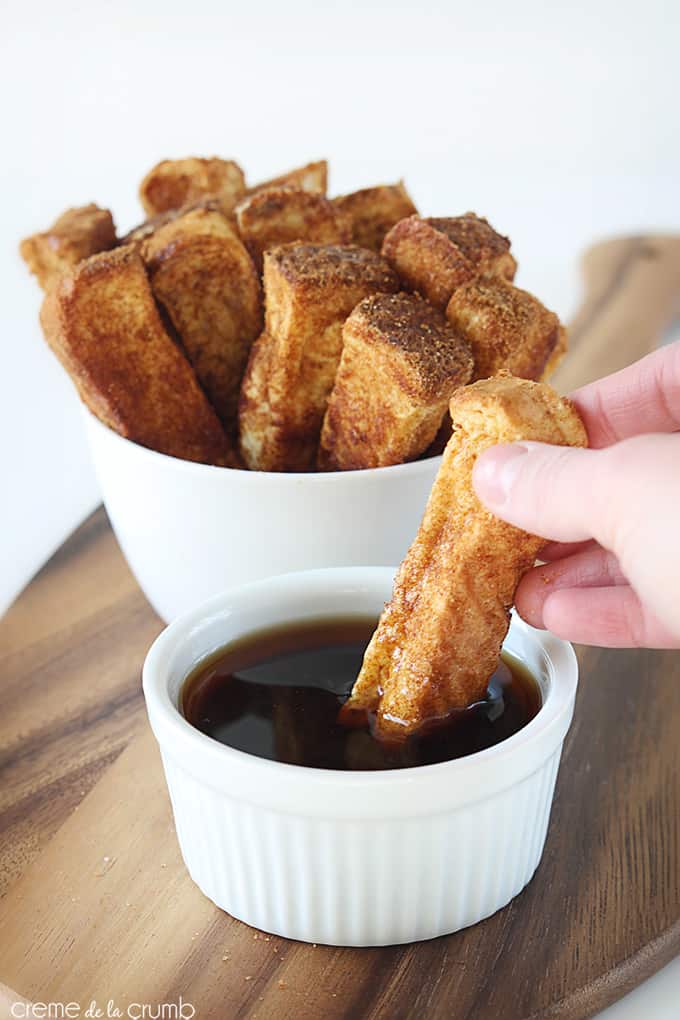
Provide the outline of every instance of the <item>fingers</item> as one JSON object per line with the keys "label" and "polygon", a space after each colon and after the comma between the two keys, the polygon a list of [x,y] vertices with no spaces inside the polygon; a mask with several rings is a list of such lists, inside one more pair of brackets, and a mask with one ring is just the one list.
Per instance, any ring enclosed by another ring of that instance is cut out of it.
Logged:
{"label": "fingers", "polygon": [[680,637],[675,636],[647,609],[643,606],[634,591],[628,586],[623,586],[579,589],[566,588],[553,592],[545,601],[543,608],[543,626],[562,638],[578,643],[607,647],[627,647],[680,648]]}
{"label": "fingers", "polygon": [[618,586],[628,584],[626,579],[615,556],[595,544],[589,544],[585,549],[572,555],[532,569],[525,575],[517,589],[515,596],[515,605],[521,616],[534,627],[544,628],[543,612],[546,601],[554,592],[563,589]]}
{"label": "fingers", "polygon": [[628,437],[645,433],[666,433],[680,430],[680,340],[653,353],[630,366],[605,378],[583,387],[571,394],[587,429],[591,448],[603,448]]}
{"label": "fingers", "polygon": [[[582,542],[598,537],[596,518],[602,517],[605,509],[605,496],[596,480],[603,476],[598,462],[607,452],[549,446],[531,441],[494,447],[480,455],[473,469],[473,484],[479,497],[491,511],[508,522],[553,542]],[[589,492],[588,501],[583,498],[583,492]]]}
{"label": "fingers", "polygon": [[[480,499],[496,515],[514,525],[554,543],[583,543],[592,540],[614,555],[634,591],[665,628],[664,647],[669,647],[668,634],[680,634],[680,546],[678,542],[678,507],[680,503],[680,434],[635,436],[602,450],[587,450],[527,442],[494,447],[479,456],[473,472],[473,484]],[[635,643],[630,632],[625,641],[602,613],[604,634],[598,632],[598,615],[588,623],[587,613],[579,624],[578,639],[601,645]],[[576,589],[563,587],[541,600],[533,589],[533,603],[522,607],[535,621],[541,613],[543,626],[551,628],[549,612],[555,612],[564,597],[562,592]],[[606,586],[589,590],[614,592],[606,577],[588,582]],[[630,610],[630,620],[635,620],[630,601],[633,597],[632,591],[619,609]],[[643,630],[644,618],[633,635],[657,633],[653,627]],[[600,571],[613,570],[610,562],[600,561]],[[573,555],[593,553],[588,546]],[[565,563],[565,559],[554,561],[556,567]],[[582,574],[577,583],[582,584],[586,575]]]}
{"label": "fingers", "polygon": [[551,562],[567,557],[594,547],[599,548],[593,539],[583,542],[566,543],[562,542],[550,542],[541,549],[539,557],[543,562]]}
{"label": "fingers", "polygon": [[[473,471],[473,484],[480,499],[494,514],[524,530],[543,537],[550,542],[579,543],[593,539],[616,554],[627,572],[630,559],[644,542],[672,529],[669,513],[673,519],[680,497],[680,477],[677,467],[680,457],[680,438],[679,434],[638,436],[602,450],[557,447],[529,441],[493,447],[479,456]],[[654,519],[663,522],[663,527],[653,528]]]}
{"label": "fingers", "polygon": [[[680,544],[678,540],[678,508],[680,504],[680,432],[670,436],[639,436],[603,450],[584,450],[533,443],[521,443],[490,448],[477,459],[472,478],[477,495],[492,513],[553,543],[581,543],[592,540],[615,555],[626,578],[645,606],[663,623],[667,633],[680,633]],[[542,609],[528,608],[527,613],[542,613],[542,626],[551,626],[546,615],[554,600],[564,598],[559,591],[542,602]],[[587,631],[593,644],[612,644],[612,639],[596,641],[596,618]]]}

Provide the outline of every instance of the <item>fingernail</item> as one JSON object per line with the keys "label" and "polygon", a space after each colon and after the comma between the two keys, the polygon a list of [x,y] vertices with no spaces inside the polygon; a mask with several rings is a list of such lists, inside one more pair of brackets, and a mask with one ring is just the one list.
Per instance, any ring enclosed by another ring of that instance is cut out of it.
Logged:
{"label": "fingernail", "polygon": [[506,502],[511,492],[514,483],[521,469],[523,457],[528,453],[527,447],[519,444],[508,444],[494,447],[481,454],[476,461],[473,471],[473,484],[477,494],[484,503],[494,506],[500,506]]}

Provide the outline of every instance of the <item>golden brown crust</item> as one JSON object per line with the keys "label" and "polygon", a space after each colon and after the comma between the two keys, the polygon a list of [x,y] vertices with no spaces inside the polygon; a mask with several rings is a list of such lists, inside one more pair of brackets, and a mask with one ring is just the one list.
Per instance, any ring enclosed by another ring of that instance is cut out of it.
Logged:
{"label": "golden brown crust", "polygon": [[62,273],[91,255],[112,248],[116,242],[115,228],[111,212],[94,204],[71,209],[64,212],[47,231],[35,234],[21,241],[19,252],[31,271],[45,290]]}
{"label": "golden brown crust", "polygon": [[264,252],[269,248],[296,241],[320,244],[343,244],[351,241],[352,230],[351,219],[321,194],[296,188],[279,186],[260,190],[243,201],[236,209],[236,217],[239,233],[259,269],[262,268]]}
{"label": "golden brown crust", "polygon": [[168,223],[172,222],[180,214],[180,210],[172,209],[150,217],[137,225],[120,238],[119,243],[122,246],[133,245],[140,245],[147,240],[161,227]]}
{"label": "golden brown crust", "polygon": [[509,280],[515,279],[516,263],[510,252],[510,241],[496,232],[485,219],[478,217],[472,212],[460,217],[422,219],[415,215],[399,222],[385,237],[382,253],[394,268],[408,289],[418,291],[437,307],[443,311],[456,288],[482,275],[501,276]]}
{"label": "golden brown crust", "polygon": [[328,165],[326,160],[320,160],[292,170],[274,178],[261,182],[247,190],[248,195],[264,189],[275,188],[282,186],[290,186],[313,192],[317,192],[325,195],[327,191]]}
{"label": "golden brown crust", "polygon": [[228,432],[235,433],[239,388],[252,343],[262,329],[263,307],[259,276],[249,255],[234,229],[220,212],[199,207],[160,227],[141,247],[154,295],[168,314],[201,385]]}
{"label": "golden brown crust", "polygon": [[566,346],[566,335],[556,315],[548,310],[532,295],[499,278],[481,278],[457,289],[450,299],[446,313],[449,322],[469,342],[475,361],[474,379],[487,378],[504,369],[517,376],[533,380],[544,378],[551,358],[558,361]]}
{"label": "golden brown crust", "polygon": [[548,358],[541,376],[541,381],[548,381],[559,366],[568,349],[568,335],[567,330],[564,326],[560,326],[558,338],[554,347]]}
{"label": "golden brown crust", "polygon": [[215,157],[211,158],[190,157],[183,159],[161,161],[152,168],[142,181],[139,191],[141,203],[148,217],[152,217],[169,210],[176,209],[206,197],[216,197],[225,212],[230,213],[245,194],[245,178],[242,170],[236,162]]}
{"label": "golden brown crust", "polygon": [[388,739],[400,739],[483,698],[509,625],[509,612],[520,577],[532,566],[543,541],[502,521],[483,508],[472,486],[472,469],[477,456],[492,444],[531,440],[576,446],[588,445],[585,429],[572,403],[559,397],[550,387],[503,374],[456,390],[449,406],[455,430],[447,446],[419,531],[397,574],[392,595],[365,655],[363,666],[345,710],[349,718],[354,711],[376,713],[376,733]]}
{"label": "golden brown crust", "polygon": [[170,209],[146,219],[120,238],[118,242],[120,245],[135,244],[139,245],[146,241],[161,227],[192,211],[199,209],[215,212],[220,212],[235,228],[235,218],[233,213],[226,212],[219,198],[208,196],[189,202],[177,209]]}
{"label": "golden brown crust", "polygon": [[44,300],[40,316],[45,338],[73,380],[85,405],[105,424],[123,436],[159,452],[189,460],[221,465],[234,463],[233,453],[221,425],[204,395],[186,358],[163,328],[141,260],[134,247],[123,247],[89,258],[64,275]]}
{"label": "golden brown crust", "polygon": [[498,233],[484,217],[478,217],[473,211],[457,217],[432,217],[425,220],[429,225],[446,236],[481,273],[489,272],[493,275],[500,275],[506,278],[513,279],[517,267],[510,253],[510,239]]}
{"label": "golden brown crust", "polygon": [[[301,302],[305,300],[305,296],[322,294],[331,296],[335,289],[355,288],[364,285],[368,288],[368,293],[396,291],[398,281],[396,275],[383,258],[355,245],[329,245],[293,243],[276,247],[267,253],[266,263],[270,268],[273,281],[284,279]],[[277,310],[273,305],[272,314]]]}
{"label": "golden brown crust", "polygon": [[377,467],[400,463],[417,458],[434,439],[453,391],[467,382],[472,373],[473,361],[468,347],[451,328],[443,315],[418,295],[400,294],[372,295],[358,304],[344,325],[342,356],[324,420],[318,458],[319,468],[326,470],[344,470]]}
{"label": "golden brown crust", "polygon": [[402,181],[395,184],[362,189],[353,193],[333,199],[334,205],[351,216],[353,227],[352,241],[356,244],[379,253],[384,239],[389,230],[402,219],[417,214],[417,210]]}
{"label": "golden brown crust", "polygon": [[314,466],[323,418],[340,357],[342,342],[342,324],[357,303],[372,292],[398,290],[398,281],[390,268],[377,254],[352,246],[292,244],[267,251],[264,265],[265,331],[254,345],[244,379],[239,407],[240,447],[245,462],[251,469],[271,471],[306,471]]}

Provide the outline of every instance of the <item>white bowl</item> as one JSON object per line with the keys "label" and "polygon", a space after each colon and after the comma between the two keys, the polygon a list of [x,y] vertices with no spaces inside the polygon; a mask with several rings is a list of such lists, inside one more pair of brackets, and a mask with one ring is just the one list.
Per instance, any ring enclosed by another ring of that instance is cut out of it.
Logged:
{"label": "white bowl", "polygon": [[323,473],[292,473],[252,472],[197,464],[160,454],[117,435],[85,410],[84,415],[92,455],[108,515],[124,554],[145,595],[159,615],[167,622],[226,588],[271,575],[312,568],[371,564],[390,565],[401,561],[417,530],[442,457],[371,470]]}
{"label": "white bowl", "polygon": [[346,946],[386,945],[424,939],[452,932],[481,920],[509,902],[530,881],[542,854],[563,741],[572,717],[577,680],[577,660],[570,645],[513,617],[505,647],[528,665],[541,686],[543,706],[526,727],[496,746],[450,762],[396,770],[369,772],[333,771],[272,762],[225,746],[192,727],[177,709],[184,677],[207,655],[243,635],[286,621],[379,614],[391,590],[393,569],[349,568],[311,571],[266,579],[223,593],[170,625],[153,644],[144,666],[143,682],[149,720],[160,747],[182,855],[193,880],[219,907],[256,928],[293,939]]}

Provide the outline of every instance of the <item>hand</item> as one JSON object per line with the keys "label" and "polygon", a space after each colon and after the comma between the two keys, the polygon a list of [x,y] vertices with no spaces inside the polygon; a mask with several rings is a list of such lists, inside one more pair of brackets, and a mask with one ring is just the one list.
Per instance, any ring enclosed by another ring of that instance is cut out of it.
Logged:
{"label": "hand", "polygon": [[530,442],[496,446],[479,457],[472,476],[477,495],[494,514],[515,525],[550,540],[540,555],[545,563],[527,572],[516,592],[516,609],[530,625],[550,630],[567,639],[599,646],[680,648],[680,345],[679,341],[610,376],[580,389],[571,395],[586,425],[591,449],[583,450]]}

